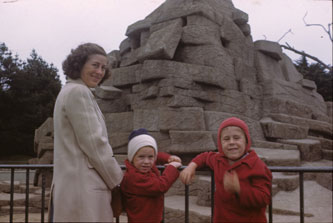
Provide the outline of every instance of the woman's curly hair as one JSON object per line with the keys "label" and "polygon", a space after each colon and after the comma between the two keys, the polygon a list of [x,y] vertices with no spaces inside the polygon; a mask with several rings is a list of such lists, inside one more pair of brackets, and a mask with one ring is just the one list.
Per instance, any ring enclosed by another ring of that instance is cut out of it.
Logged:
{"label": "woman's curly hair", "polygon": [[[76,79],[80,78],[82,68],[87,61],[89,57],[89,56],[97,54],[102,55],[108,58],[106,53],[104,49],[100,46],[94,43],[86,43],[79,45],[76,49],[72,49],[71,52],[63,62],[62,65],[63,70],[65,75],[70,78],[72,79]],[[110,76],[110,71],[107,65],[106,69],[105,74],[103,78],[99,84],[100,84]]]}

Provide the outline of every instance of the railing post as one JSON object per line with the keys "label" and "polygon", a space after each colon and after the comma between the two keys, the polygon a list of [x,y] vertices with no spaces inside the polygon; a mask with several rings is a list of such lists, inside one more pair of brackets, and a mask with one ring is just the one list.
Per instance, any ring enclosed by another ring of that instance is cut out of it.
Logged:
{"label": "railing post", "polygon": [[303,173],[301,170],[299,173],[299,179],[300,195],[300,222],[303,223],[304,223],[304,188]]}
{"label": "railing post", "polygon": [[213,223],[214,209],[214,204],[215,184],[214,172],[213,171],[209,171],[211,172],[211,223]]}
{"label": "railing post", "polygon": [[[165,208],[163,204],[163,208],[162,219],[161,223],[164,223],[165,222],[164,217],[165,219]],[[160,168],[160,175],[162,175],[164,170],[164,167]]]}
{"label": "railing post", "polygon": [[187,185],[185,185],[185,223],[189,223],[189,186]]}
{"label": "railing post", "polygon": [[14,197],[14,168],[11,168],[11,178],[10,183],[11,181],[10,190],[10,218],[9,222],[12,223],[13,221],[13,213]]}
{"label": "railing post", "polygon": [[45,172],[44,170],[46,169],[41,169],[42,179],[42,195],[41,193],[42,198],[41,207],[41,222],[44,223],[44,217],[45,201]]}
{"label": "railing post", "polygon": [[270,192],[271,196],[270,200],[269,209],[269,223],[273,223],[272,207],[272,201],[273,197],[272,192],[272,187],[271,185]]}
{"label": "railing post", "polygon": [[30,169],[28,167],[26,170],[26,187],[25,194],[26,192],[25,203],[25,222],[29,222],[28,218],[29,214],[29,189],[30,179],[29,174]]}

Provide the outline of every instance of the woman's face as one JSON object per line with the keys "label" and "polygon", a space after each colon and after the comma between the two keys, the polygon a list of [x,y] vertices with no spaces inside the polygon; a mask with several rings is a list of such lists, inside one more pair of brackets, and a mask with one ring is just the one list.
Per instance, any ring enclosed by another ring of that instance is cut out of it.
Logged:
{"label": "woman's face", "polygon": [[138,150],[133,159],[133,164],[140,172],[145,173],[149,172],[153,166],[155,161],[155,151],[152,147],[148,146],[144,146]]}
{"label": "woman's face", "polygon": [[221,133],[221,140],[222,148],[223,152],[228,159],[231,160],[235,161],[239,159],[245,152],[246,147],[247,143],[246,141],[246,137],[242,129],[236,126],[228,126],[223,129]]}
{"label": "woman's face", "polygon": [[105,75],[107,63],[107,59],[104,55],[95,54],[89,56],[81,71],[80,76],[84,83],[90,88],[94,88],[98,85]]}

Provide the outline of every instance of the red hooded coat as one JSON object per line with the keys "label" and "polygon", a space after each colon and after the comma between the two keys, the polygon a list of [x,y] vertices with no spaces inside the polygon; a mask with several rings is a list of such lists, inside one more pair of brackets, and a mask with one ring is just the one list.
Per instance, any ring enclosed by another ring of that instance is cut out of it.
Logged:
{"label": "red hooded coat", "polygon": [[[225,120],[220,126],[218,132],[218,153],[214,152],[207,152],[197,155],[192,161],[198,165],[198,169],[207,166],[214,171],[214,173],[216,188],[214,199],[214,222],[228,222],[232,223],[239,222],[267,222],[265,213],[266,207],[270,202],[271,196],[271,187],[272,175],[270,171],[262,160],[260,160],[255,151],[251,150],[251,140],[246,123],[239,119],[234,117]],[[241,128],[244,132],[248,141],[245,151],[246,155],[242,158],[231,165],[229,163],[227,158],[223,153],[221,141],[221,133],[223,128],[228,126],[236,126]],[[223,178],[226,171],[235,171],[238,176],[240,184],[240,193],[238,194],[228,192],[224,190]]]}
{"label": "red hooded coat", "polygon": [[[164,204],[164,195],[176,180],[179,175],[179,171],[174,166],[170,165],[167,166],[161,176],[156,166],[154,165],[151,171],[147,173],[142,173],[127,160],[125,162],[127,168],[121,186],[122,194],[123,192],[125,210],[128,217],[128,222],[141,222],[147,223],[149,222],[160,223],[162,219]],[[157,158],[156,164],[164,164],[168,162],[170,155],[165,153],[159,152]]]}

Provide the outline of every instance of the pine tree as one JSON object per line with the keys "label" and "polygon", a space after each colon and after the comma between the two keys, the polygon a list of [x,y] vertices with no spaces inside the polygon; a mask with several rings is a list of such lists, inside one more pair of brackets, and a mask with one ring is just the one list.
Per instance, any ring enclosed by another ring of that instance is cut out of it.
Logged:
{"label": "pine tree", "polygon": [[316,83],[317,87],[317,92],[322,95],[325,101],[331,101],[333,100],[332,91],[332,84],[333,80],[332,77],[333,77],[332,73],[320,64],[318,63],[313,63],[309,64],[306,57],[302,56],[299,60],[295,61],[295,65],[298,71],[302,74],[305,79],[313,80]]}
{"label": "pine tree", "polygon": [[61,88],[61,84],[57,70],[52,64],[50,65],[46,62],[33,50],[27,62],[20,61],[17,56],[13,57],[5,44],[1,44],[0,59],[0,68],[1,66],[0,81],[1,85],[0,94],[1,99],[0,110],[1,119],[0,123],[0,154],[20,154],[33,155],[34,131],[49,117],[53,116],[53,109],[56,97]]}

